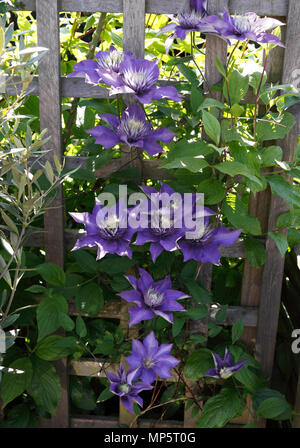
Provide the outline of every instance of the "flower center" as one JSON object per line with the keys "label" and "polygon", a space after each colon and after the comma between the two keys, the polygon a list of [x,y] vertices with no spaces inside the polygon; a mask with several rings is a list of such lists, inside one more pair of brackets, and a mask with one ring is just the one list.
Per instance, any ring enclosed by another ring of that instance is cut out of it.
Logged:
{"label": "flower center", "polygon": [[110,53],[107,56],[104,61],[104,65],[108,68],[114,70],[112,71],[118,72],[120,65],[124,58],[124,54],[116,50],[115,50]]}
{"label": "flower center", "polygon": [[120,387],[120,391],[125,393],[128,394],[130,390],[130,386],[126,383],[125,384],[121,384]]}
{"label": "flower center", "polygon": [[122,120],[120,125],[119,128],[119,133],[125,133],[129,140],[135,141],[146,136],[148,133],[146,125],[146,123],[137,119],[138,118],[132,117],[134,118],[129,118],[125,120]]}
{"label": "flower center", "polygon": [[127,85],[137,92],[142,91],[147,87],[147,76],[145,72],[143,71],[135,71],[131,69],[124,71],[124,80]]}
{"label": "flower center", "polygon": [[232,376],[233,373],[229,371],[230,372],[226,372],[227,369],[224,367],[225,368],[221,368],[219,372],[220,376],[225,379],[227,379]]}
{"label": "flower center", "polygon": [[200,23],[202,16],[197,13],[194,11],[190,12],[184,12],[179,14],[178,17],[179,23],[182,28],[187,29],[195,29]]}
{"label": "flower center", "polygon": [[164,299],[164,294],[157,292],[154,288],[150,288],[144,295],[144,303],[150,307],[157,307],[161,305]]}
{"label": "flower center", "polygon": [[115,215],[108,215],[103,221],[99,230],[101,237],[108,239],[110,239],[118,234],[119,230],[119,218]]}
{"label": "flower center", "polygon": [[203,246],[209,244],[211,241],[213,233],[213,229],[211,229],[208,227],[203,226],[203,228],[199,231],[197,233],[193,238],[191,241],[195,244],[201,246]]}
{"label": "flower center", "polygon": [[251,31],[251,24],[248,18],[243,16],[238,16],[234,18],[234,24],[237,29],[240,33],[243,33]]}
{"label": "flower center", "polygon": [[152,359],[151,357],[146,357],[143,361],[143,366],[146,368],[150,368],[152,365],[153,364]]}

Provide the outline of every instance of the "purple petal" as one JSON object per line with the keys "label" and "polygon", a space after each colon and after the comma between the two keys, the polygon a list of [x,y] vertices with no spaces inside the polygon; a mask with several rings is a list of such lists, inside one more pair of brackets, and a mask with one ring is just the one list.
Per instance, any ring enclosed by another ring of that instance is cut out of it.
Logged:
{"label": "purple petal", "polygon": [[220,378],[220,376],[217,371],[217,370],[212,368],[210,369],[205,373],[204,372],[204,376],[208,376],[216,378]]}
{"label": "purple petal", "polygon": [[132,302],[138,304],[136,305],[142,304],[142,298],[140,292],[136,290],[131,290],[129,291],[125,291],[118,294],[121,297],[126,301],[130,303]]}
{"label": "purple petal", "polygon": [[191,297],[188,295],[187,295],[181,291],[169,289],[165,291],[165,298],[167,299],[176,300],[180,300]]}
{"label": "purple petal", "polygon": [[112,114],[101,114],[100,117],[115,129],[119,126],[120,122],[119,118],[116,116]]}
{"label": "purple petal", "polygon": [[227,246],[234,244],[240,235],[242,231],[242,229],[231,231],[225,227],[221,226],[223,227],[216,228],[214,233],[213,240],[214,244],[218,245]]}
{"label": "purple petal", "polygon": [[172,368],[168,365],[162,363],[158,363],[154,368],[155,372],[162,378],[171,378],[171,374],[170,370]]}
{"label": "purple petal", "polygon": [[119,378],[118,375],[114,374],[116,373],[110,372],[106,372],[106,375],[110,382],[117,382],[115,383],[119,382]]}
{"label": "purple petal", "polygon": [[153,357],[156,353],[158,349],[158,342],[155,337],[153,330],[144,340],[143,343],[144,348],[145,346],[146,353],[147,358],[148,356]]}
{"label": "purple petal", "polygon": [[145,137],[143,140],[143,149],[151,156],[155,156],[160,153],[164,152],[164,150],[160,144],[158,143],[154,137],[150,135],[150,136]]}
{"label": "purple petal", "polygon": [[134,306],[129,309],[130,320],[129,327],[138,323],[144,320],[148,320],[153,318],[154,317],[153,312],[148,309],[144,308],[141,308],[137,306]]}
{"label": "purple petal", "polygon": [[143,343],[141,341],[134,339],[133,338],[132,345],[132,350],[133,354],[141,359],[145,357],[146,355],[146,350]]}
{"label": "purple petal", "polygon": [[184,307],[180,304],[175,301],[176,300],[171,300],[165,299],[162,304],[163,305],[160,305],[158,309],[161,311],[186,311]]}
{"label": "purple petal", "polygon": [[151,369],[143,368],[141,375],[141,378],[143,382],[150,384],[154,382],[156,377],[156,373],[155,373],[154,369]]}
{"label": "purple petal", "polygon": [[232,356],[229,351],[227,347],[225,351],[224,363],[228,366],[233,364],[233,360]]}
{"label": "purple petal", "polygon": [[84,235],[84,236],[76,241],[75,245],[72,249],[72,251],[77,250],[83,247],[92,247],[96,246],[95,236]]}
{"label": "purple petal", "polygon": [[163,247],[158,243],[152,243],[150,247],[150,253],[151,253],[154,264],[157,258],[163,251]]}
{"label": "purple petal", "polygon": [[143,230],[142,230],[137,233],[137,237],[135,243],[135,245],[143,245],[148,242],[155,242],[156,240],[155,236],[147,229]]}
{"label": "purple petal", "polygon": [[219,371],[222,367],[223,369],[224,364],[222,359],[218,354],[212,353],[212,357],[213,356],[216,369],[217,370]]}
{"label": "purple petal", "polygon": [[173,345],[174,344],[161,344],[155,356],[155,359],[159,359],[161,357],[170,355]]}
{"label": "purple petal", "polygon": [[139,268],[139,269],[141,288],[143,291],[147,290],[151,287],[153,283],[153,279],[149,273],[145,270],[141,268]]}
{"label": "purple petal", "polygon": [[163,87],[156,87],[156,91],[154,92],[153,99],[158,100],[165,98],[178,102],[182,101],[182,95],[178,93],[175,87],[171,86],[165,86]]}
{"label": "purple petal", "polygon": [[172,22],[168,24],[162,28],[161,29],[157,34],[158,35],[165,33],[172,32],[176,29],[177,26],[176,23]]}
{"label": "purple petal", "polygon": [[159,309],[153,309],[153,312],[157,315],[168,321],[169,323],[173,324],[173,314],[158,310]]}
{"label": "purple petal", "polygon": [[86,131],[87,133],[96,138],[96,143],[100,144],[106,148],[107,149],[108,149],[120,143],[121,143],[121,141],[114,131],[113,131],[105,126],[100,125],[92,129]]}
{"label": "purple petal", "polygon": [[127,395],[120,398],[122,404],[130,413],[134,413],[133,404],[133,398],[131,396]]}
{"label": "purple petal", "polygon": [[156,138],[156,139],[167,143],[171,142],[176,135],[177,134],[165,128],[161,128],[156,130],[151,133],[151,136]]}

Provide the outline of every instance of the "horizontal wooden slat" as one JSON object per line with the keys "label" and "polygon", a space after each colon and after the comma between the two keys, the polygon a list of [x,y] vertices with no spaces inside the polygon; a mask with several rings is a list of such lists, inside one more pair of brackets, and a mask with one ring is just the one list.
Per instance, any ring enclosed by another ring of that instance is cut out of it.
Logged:
{"label": "horizontal wooden slat", "polygon": [[[75,416],[70,418],[70,427],[73,428],[120,428],[119,418],[115,417],[94,417],[88,416],[84,417],[80,416],[80,417]],[[140,418],[138,425],[141,428],[183,428],[183,422],[170,420],[160,421],[155,420],[151,419],[146,419]]]}
{"label": "horizontal wooden slat", "polygon": [[[220,247],[221,257],[237,258],[245,258],[245,253],[242,241],[239,241],[231,246],[227,247]],[[25,243],[25,246],[30,247],[37,247],[44,248],[44,233],[43,229],[37,229],[39,228],[33,230],[31,234],[28,237]],[[72,230],[68,229],[65,232],[65,238],[66,248],[69,249],[74,246],[76,241],[82,234],[76,230]]]}
{"label": "horizontal wooden slat", "polygon": [[[252,307],[230,306],[227,310],[226,318],[223,325],[232,325],[240,319],[242,319],[245,326],[251,327],[255,327],[257,323],[258,313],[257,308]],[[110,318],[119,319],[121,318],[122,302],[120,301],[115,301],[105,304],[104,306],[96,317],[101,318]],[[69,300],[69,314],[75,316],[79,315],[84,316],[88,316],[87,314],[79,313],[77,310],[73,300]],[[219,309],[219,305],[213,304],[210,308],[210,319],[215,321],[215,315]]]}
{"label": "horizontal wooden slat", "polygon": [[[96,99],[109,98],[108,89],[90,84],[85,82],[84,77],[75,77],[69,78],[65,77],[61,77],[61,91],[62,97],[69,98],[91,98]],[[6,92],[10,95],[16,95],[16,90],[20,93],[21,85],[22,84],[12,85],[13,82],[19,82],[19,78],[14,78],[13,80],[7,82]],[[35,76],[27,91],[28,95],[33,96],[39,96],[39,91],[38,76]],[[252,90],[251,89],[241,101],[242,104],[255,104],[255,96]],[[158,81],[160,85],[170,85],[174,86],[179,83],[177,81],[162,80]]]}
{"label": "horizontal wooden slat", "polygon": [[[273,0],[269,1],[263,0],[231,0],[229,3],[229,12],[232,14],[249,12],[247,11],[255,12],[259,15],[278,16],[287,16],[288,10],[288,0]],[[100,12],[123,13],[123,4],[122,0],[61,0],[59,3],[59,10],[73,12],[77,11],[90,12]],[[184,6],[188,4],[188,0],[146,0],[146,12],[150,13],[165,14],[170,14],[179,12]],[[226,7],[228,0],[209,0],[209,13],[214,14],[218,12],[222,12]],[[31,11],[36,9],[36,0],[22,0],[18,9]]]}

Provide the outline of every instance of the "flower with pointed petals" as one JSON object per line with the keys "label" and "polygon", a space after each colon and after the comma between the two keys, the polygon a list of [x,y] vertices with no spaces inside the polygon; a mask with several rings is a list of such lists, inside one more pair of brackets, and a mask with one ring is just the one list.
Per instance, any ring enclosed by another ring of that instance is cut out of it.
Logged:
{"label": "flower with pointed petals", "polygon": [[185,311],[185,309],[176,301],[189,297],[181,291],[173,290],[171,280],[169,276],[162,280],[155,282],[149,273],[143,269],[139,268],[140,280],[132,276],[126,276],[126,277],[134,289],[133,290],[125,291],[119,294],[125,301],[136,304],[129,308],[130,321],[129,326],[135,325],[142,321],[151,319],[156,315],[160,316],[169,322],[173,324],[173,316],[172,311]]}
{"label": "flower with pointed petals", "polygon": [[158,129],[154,131],[151,124],[146,121],[145,114],[142,108],[136,103],[132,103],[126,111],[122,114],[121,120],[112,114],[103,114],[99,116],[108,123],[113,129],[100,125],[86,132],[96,138],[96,142],[107,148],[114,146],[120,143],[125,143],[131,147],[134,146],[146,151],[151,156],[153,156],[164,151],[158,142],[158,140],[168,143],[173,139],[176,134],[173,132],[165,128]]}
{"label": "flower with pointed petals", "polygon": [[138,379],[137,374],[138,373],[137,369],[130,369],[126,374],[123,363],[117,371],[117,374],[107,372],[107,377],[110,382],[110,391],[114,394],[119,396],[122,404],[129,412],[134,413],[133,402],[136,402],[139,406],[143,407],[143,402],[142,398],[138,395],[141,391],[146,390],[150,390],[154,387],[149,384],[143,382],[139,382],[134,384],[132,383]]}
{"label": "flower with pointed petals", "polygon": [[259,43],[270,43],[275,45],[284,46],[278,37],[273,34],[267,33],[267,32],[285,24],[276,19],[270,18],[259,18],[256,14],[251,12],[236,16],[231,16],[225,11],[220,18],[217,16],[212,16],[206,17],[206,21],[211,24],[221,37],[230,43],[230,39],[243,41],[246,40],[250,40]]}
{"label": "flower with pointed petals", "polygon": [[[220,259],[221,255],[219,249],[220,246],[229,246],[235,243],[243,229],[239,229],[232,231],[223,226],[214,228],[209,225],[210,216],[205,216],[203,228],[195,235],[191,238],[187,238],[185,237],[178,242],[178,246],[184,255],[184,261],[187,261],[191,259],[204,263],[209,262],[216,265],[220,265]],[[214,214],[212,210],[210,214]]]}
{"label": "flower with pointed petals", "polygon": [[102,80],[102,73],[119,73],[120,65],[126,55],[130,56],[132,53],[124,53],[120,51],[116,50],[115,46],[111,46],[108,52],[106,51],[99,51],[96,55],[97,61],[88,59],[82,61],[74,65],[73,68],[74,72],[68,75],[68,77],[76,77],[81,75],[85,75],[86,82],[94,84],[99,84]]}
{"label": "flower with pointed petals", "polygon": [[[150,248],[150,252],[152,256],[152,260],[155,262],[157,258],[164,250],[169,251],[173,251],[177,249],[177,242],[184,234],[183,218],[182,213],[176,213],[175,206],[175,201],[173,204],[173,209],[169,210],[169,208],[159,205],[163,195],[167,195],[171,198],[175,193],[171,187],[164,183],[163,182],[159,192],[151,187],[141,187],[144,193],[150,197],[148,204],[148,215],[149,223],[147,228],[139,228],[135,245],[143,245],[148,242],[151,242]],[[181,206],[182,202],[179,204]]]}
{"label": "flower with pointed petals", "polygon": [[143,343],[135,338],[132,342],[132,354],[126,358],[126,362],[133,368],[137,369],[138,371],[137,375],[143,382],[151,384],[155,379],[157,375],[162,378],[171,378],[171,374],[170,370],[181,362],[171,355],[170,356],[173,344],[163,344],[159,345],[152,331],[144,340]]}
{"label": "flower with pointed petals", "polygon": [[129,246],[132,237],[136,230],[129,227],[127,218],[130,211],[124,212],[126,205],[124,200],[122,198],[117,204],[109,209],[96,200],[96,202],[92,213],[79,213],[75,212],[69,213],[76,222],[85,225],[86,232],[76,243],[72,250],[77,250],[83,247],[98,247],[97,260],[103,258],[107,253],[125,256],[132,257],[132,252]]}
{"label": "flower with pointed petals", "polygon": [[234,364],[232,356],[227,348],[226,348],[224,360],[217,354],[212,353],[214,360],[215,368],[209,369],[203,376],[210,376],[210,377],[226,379],[232,376],[236,372],[242,369],[244,365],[249,361],[245,360],[235,363]]}
{"label": "flower with pointed petals", "polygon": [[154,98],[154,100],[158,100],[165,98],[178,102],[182,101],[182,96],[177,91],[175,87],[171,86],[167,86],[159,87],[155,85],[157,83],[159,76],[158,62],[142,59],[136,59],[129,56],[125,56],[123,61],[120,65],[119,74],[113,73],[103,73],[102,78],[105,83],[111,87],[108,95],[125,94],[131,94],[136,97],[138,101],[144,104],[150,104]]}
{"label": "flower with pointed petals", "polygon": [[177,16],[173,18],[173,21],[162,28],[157,35],[164,33],[173,32],[166,40],[165,45],[166,53],[168,53],[173,42],[176,37],[184,41],[186,37],[189,32],[199,32],[203,33],[216,34],[216,31],[212,25],[206,21],[207,12],[205,8],[206,4],[206,1],[200,0],[191,1],[191,8],[188,10],[180,12]]}

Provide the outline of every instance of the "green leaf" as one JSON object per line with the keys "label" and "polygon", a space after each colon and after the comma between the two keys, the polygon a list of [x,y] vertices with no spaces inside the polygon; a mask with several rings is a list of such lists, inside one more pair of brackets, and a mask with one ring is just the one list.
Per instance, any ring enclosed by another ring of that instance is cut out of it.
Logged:
{"label": "green leaf", "polygon": [[178,64],[177,67],[180,72],[192,85],[197,87],[199,85],[199,81],[196,73],[195,72],[195,71],[188,67],[184,64]]}
{"label": "green leaf", "polygon": [[55,286],[64,286],[65,284],[65,274],[63,270],[57,265],[52,263],[44,263],[40,265],[35,268],[45,281]]}
{"label": "green leaf", "polygon": [[215,165],[215,168],[221,172],[229,175],[232,177],[239,175],[242,175],[246,177],[255,183],[262,187],[263,185],[261,181],[253,172],[248,166],[242,163],[235,161],[227,161],[222,163]]}
{"label": "green leaf", "polygon": [[76,321],[76,332],[78,335],[78,336],[82,338],[86,336],[87,334],[87,329],[84,321],[81,316],[77,316]]}
{"label": "green leaf", "polygon": [[93,282],[94,283],[89,283],[79,288],[75,298],[76,306],[79,312],[83,314],[87,314],[90,316],[98,316],[99,312],[103,306],[104,302],[103,292],[99,285]]}
{"label": "green leaf", "polygon": [[237,416],[242,414],[244,406],[240,398],[238,393],[233,389],[223,388],[220,393],[214,396],[207,401],[204,406],[199,421],[198,419],[197,426],[199,428],[219,428],[224,426],[232,419]]}
{"label": "green leaf", "polygon": [[81,379],[77,379],[73,383],[71,389],[71,398],[76,407],[87,411],[91,411],[95,410],[97,405],[96,402],[96,398],[95,393],[91,387],[89,380],[86,378]]}
{"label": "green leaf", "polygon": [[287,402],[285,398],[277,397],[272,397],[263,401],[259,406],[257,410],[257,414],[262,417],[270,419],[275,419],[279,417],[281,415],[286,413],[287,411],[290,415],[292,409],[291,405]]}
{"label": "green leaf", "polygon": [[58,320],[61,327],[62,327],[67,331],[71,331],[74,329],[75,325],[73,320],[67,314],[59,312],[58,316]]}
{"label": "green leaf", "polygon": [[36,405],[44,409],[52,415],[55,414],[56,409],[61,393],[61,387],[59,377],[54,367],[50,362],[40,359],[37,357],[33,357],[32,360],[33,370],[33,374],[31,384],[27,387],[27,391],[35,401]]}
{"label": "green leaf", "polygon": [[174,338],[178,336],[180,333],[185,323],[186,318],[183,316],[177,315],[175,314],[174,318],[174,322],[172,326],[172,335]]}
{"label": "green leaf", "polygon": [[47,292],[47,288],[43,287],[45,286],[39,285],[33,285],[28,288],[24,290],[31,293],[45,293]]}
{"label": "green leaf", "polygon": [[273,193],[276,194],[281,197],[287,202],[292,205],[300,206],[299,205],[300,201],[300,195],[292,186],[288,181],[281,176],[268,176],[268,178],[267,179],[271,187]]}
{"label": "green leaf", "polygon": [[300,231],[295,229],[290,228],[289,230],[288,228],[288,243],[291,248],[292,248],[297,245],[300,244]]}
{"label": "green leaf", "polygon": [[184,282],[188,288],[193,300],[198,303],[203,303],[203,304],[207,303],[211,303],[211,293],[212,292],[208,291],[198,284],[195,280],[191,279],[187,279],[186,282],[184,279]]}
{"label": "green leaf", "polygon": [[12,373],[4,373],[1,382],[1,389],[0,389],[2,401],[2,409],[4,409],[7,404],[23,393],[30,383],[32,376],[32,365],[30,359],[26,357],[15,360],[11,365],[10,363],[9,368],[22,371],[25,373],[14,374]]}
{"label": "green leaf", "polygon": [[195,320],[201,319],[209,315],[210,313],[206,305],[200,305],[199,307],[195,308],[191,308],[185,313],[188,318]]}
{"label": "green leaf", "polygon": [[197,113],[199,108],[203,102],[204,98],[204,97],[200,91],[196,87],[192,87],[191,92],[191,105],[193,113]]}
{"label": "green leaf", "polygon": [[244,246],[246,254],[247,260],[251,265],[257,268],[261,267],[265,262],[266,260],[266,250],[264,244],[258,240],[254,238],[249,237],[244,240]]}
{"label": "green leaf", "polygon": [[112,256],[107,255],[104,260],[101,260],[99,264],[98,269],[100,272],[104,272],[108,274],[113,275],[121,273],[123,273],[136,264],[136,261],[127,257],[125,257],[114,255],[110,255]]}
{"label": "green leaf", "polygon": [[289,246],[288,243],[287,238],[283,235],[279,233],[269,232],[268,233],[268,234],[274,241],[276,245],[282,256],[284,256],[287,251]]}
{"label": "green leaf", "polygon": [[251,366],[247,366],[247,363],[242,369],[234,374],[234,378],[244,385],[247,390],[252,393],[255,393],[256,390],[266,385],[266,381],[259,370],[254,368]]}
{"label": "green leaf", "polygon": [[225,79],[227,76],[226,71],[223,65],[215,53],[214,55],[215,63],[217,68],[220,73]]}
{"label": "green leaf", "polygon": [[200,348],[195,350],[192,354],[188,356],[184,369],[184,373],[185,377],[193,381],[195,381],[203,377],[206,372],[211,368],[215,366],[214,365],[212,354],[210,350],[205,348]]}
{"label": "green leaf", "polygon": [[38,357],[47,361],[52,361],[60,359],[67,356],[72,352],[68,348],[59,346],[58,344],[64,337],[57,335],[53,335],[47,337],[43,339],[38,343],[36,348],[35,353]]}
{"label": "green leaf", "polygon": [[168,169],[172,169],[179,168],[186,169],[194,173],[196,173],[200,172],[205,168],[209,166],[209,165],[203,157],[203,156],[190,157],[186,156],[179,159],[176,159],[168,163],[162,164],[162,168]]}
{"label": "green leaf", "polygon": [[232,209],[228,204],[224,203],[223,206],[223,212],[224,214],[232,225],[237,228],[242,228],[244,232],[251,233],[249,234],[256,235],[260,235],[261,233],[261,229],[259,221],[256,217],[254,217],[247,215],[243,215],[239,213],[234,213]]}
{"label": "green leaf", "polygon": [[98,264],[95,258],[95,256],[93,256],[88,252],[85,250],[79,250],[75,252],[74,253],[74,257],[76,261],[77,264],[81,267],[84,272],[91,273],[96,273],[98,269]]}
{"label": "green leaf", "polygon": [[265,116],[262,120],[267,120],[265,121],[258,121],[257,126],[257,137],[260,142],[264,141],[282,139],[287,135],[295,123],[295,118],[291,113],[286,112],[277,117],[273,117],[270,115]]}
{"label": "green leaf", "polygon": [[270,146],[263,149],[261,153],[261,165],[264,167],[268,167],[276,165],[276,161],[281,161],[283,156],[283,152],[281,147],[277,146]]}
{"label": "green leaf", "polygon": [[113,397],[115,395],[108,389],[110,388],[105,388],[100,394],[97,400],[97,403],[101,403]]}
{"label": "green leaf", "polygon": [[242,319],[240,319],[233,325],[232,330],[232,343],[235,344],[242,336],[244,332],[244,325]]}
{"label": "green leaf", "polygon": [[197,190],[199,193],[203,193],[205,202],[208,205],[216,204],[222,201],[226,196],[226,189],[224,185],[219,181],[215,179],[211,178],[208,178],[199,183]]}
{"label": "green leaf", "polygon": [[114,349],[115,343],[113,335],[109,332],[107,331],[103,339],[97,343],[96,349],[94,350],[94,354],[99,354],[108,355],[112,353]]}
{"label": "green leaf", "polygon": [[[239,104],[241,100],[246,94],[248,90],[249,86],[249,80],[248,76],[244,76],[237,70],[232,70],[228,77],[228,85],[230,100],[231,105]],[[223,93],[227,101],[229,101],[227,86],[226,82],[224,81]]]}
{"label": "green leaf", "polygon": [[202,113],[202,117],[203,121],[204,129],[206,133],[216,144],[217,145],[219,145],[220,141],[221,131],[221,127],[219,121],[210,113],[203,109]]}
{"label": "green leaf", "polygon": [[54,296],[48,296],[43,299],[39,305],[37,309],[38,338],[40,340],[60,327],[59,314],[62,313],[67,314],[68,310],[68,305],[66,299],[61,295],[57,294]]}

